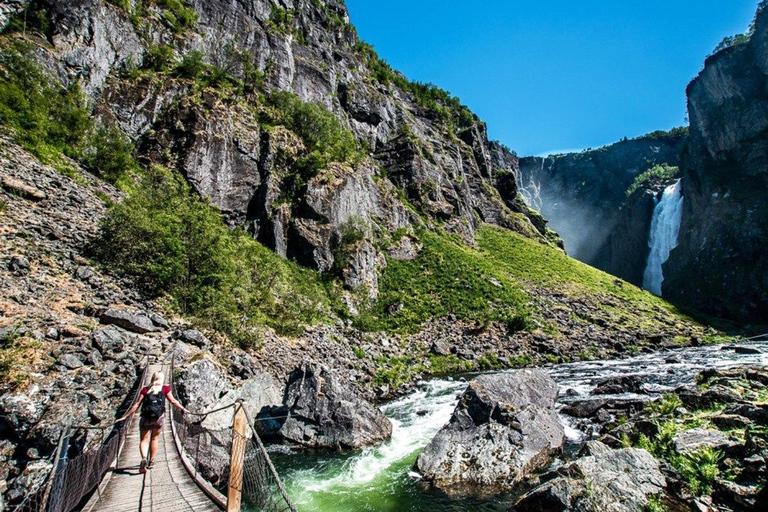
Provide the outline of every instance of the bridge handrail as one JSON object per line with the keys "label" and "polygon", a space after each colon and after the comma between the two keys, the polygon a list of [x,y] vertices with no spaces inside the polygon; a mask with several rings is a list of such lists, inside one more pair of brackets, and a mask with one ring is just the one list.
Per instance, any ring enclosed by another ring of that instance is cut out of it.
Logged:
{"label": "bridge handrail", "polygon": [[[21,503],[14,508],[15,512],[69,512],[80,504],[83,499],[97,489],[104,475],[115,460],[120,457],[132,415],[121,425],[116,427],[118,420],[104,425],[74,425],[62,424],[56,451],[52,458],[52,468],[44,483],[35,491],[27,495]],[[69,445],[72,434],[79,430],[101,430],[101,438],[98,446],[83,452],[71,459],[68,458]],[[134,403],[146,375],[147,365],[145,359],[143,368],[129,402],[124,402],[123,406]]]}

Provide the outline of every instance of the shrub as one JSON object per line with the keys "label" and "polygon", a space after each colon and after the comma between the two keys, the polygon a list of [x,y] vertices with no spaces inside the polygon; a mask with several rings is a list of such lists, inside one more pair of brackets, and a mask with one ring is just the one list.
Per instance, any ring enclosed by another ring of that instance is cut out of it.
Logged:
{"label": "shrub", "polygon": [[118,128],[99,126],[89,139],[89,146],[82,159],[83,164],[110,183],[121,185],[121,188],[127,188],[129,184],[128,179],[131,174],[139,173],[140,169],[135,158],[135,146]]}
{"label": "shrub", "polygon": [[50,36],[51,24],[50,13],[44,4],[41,0],[32,0],[23,10],[10,18],[3,32],[5,33],[18,32],[36,32],[46,36]]}
{"label": "shrub", "polygon": [[144,68],[159,72],[168,71],[171,67],[174,61],[174,51],[171,46],[163,44],[149,46],[144,57],[143,66]]}
{"label": "shrub", "polygon": [[712,491],[713,485],[720,475],[719,461],[724,457],[722,452],[711,447],[705,446],[695,451],[685,454],[672,456],[670,460],[672,464],[687,484],[693,494],[697,496],[709,495]]}
{"label": "shrub", "polygon": [[0,64],[3,72],[0,78],[0,123],[13,128],[17,141],[46,163],[51,163],[60,153],[75,157],[91,126],[89,115],[84,98],[76,82],[67,89],[56,85],[47,77],[36,63],[26,56],[28,48],[17,46],[0,53]]}
{"label": "shrub", "polygon": [[217,209],[194,193],[181,175],[155,165],[148,170],[138,186],[123,202],[112,207],[102,222],[99,235],[91,246],[91,253],[113,272],[131,279],[152,297],[167,295],[180,312],[193,316],[210,327],[227,333],[236,341],[247,344],[253,335],[252,326],[267,325],[284,334],[297,334],[302,326],[322,319],[329,309],[329,297],[320,278],[315,274],[283,260],[239,230],[228,232]]}
{"label": "shrub", "polygon": [[297,192],[310,179],[332,162],[345,162],[355,166],[361,161],[365,154],[360,144],[350,130],[343,127],[338,119],[322,105],[302,102],[295,94],[285,91],[278,91],[269,96],[269,103],[273,108],[271,112],[273,117],[266,120],[274,123],[281,124],[298,135],[305,144],[307,152],[295,162],[295,174],[288,179],[293,182],[284,188]]}
{"label": "shrub", "polygon": [[179,75],[185,78],[194,79],[201,77],[206,71],[208,67],[204,61],[202,52],[194,50],[184,56],[182,60],[176,68]]}
{"label": "shrub", "polygon": [[627,198],[639,189],[646,188],[653,183],[659,183],[677,178],[679,175],[679,168],[674,166],[669,166],[665,164],[657,165],[638,175],[633,182],[625,192]]}
{"label": "shrub", "polygon": [[664,393],[660,399],[647,403],[646,410],[651,413],[664,416],[673,414],[677,409],[683,405],[679,396],[673,393]]}

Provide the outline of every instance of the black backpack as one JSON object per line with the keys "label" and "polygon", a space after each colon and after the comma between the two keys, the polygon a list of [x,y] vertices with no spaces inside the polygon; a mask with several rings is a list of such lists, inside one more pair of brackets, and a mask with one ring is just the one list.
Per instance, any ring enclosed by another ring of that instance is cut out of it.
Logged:
{"label": "black backpack", "polygon": [[146,419],[155,420],[161,417],[165,411],[165,396],[161,389],[161,391],[157,393],[148,392],[144,397],[141,409],[141,417]]}

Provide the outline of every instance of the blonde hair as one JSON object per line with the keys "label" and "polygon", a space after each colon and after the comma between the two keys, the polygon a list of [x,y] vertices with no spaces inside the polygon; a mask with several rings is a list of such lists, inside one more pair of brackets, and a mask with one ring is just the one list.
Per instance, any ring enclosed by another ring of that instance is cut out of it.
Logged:
{"label": "blonde hair", "polygon": [[149,390],[152,393],[157,393],[161,391],[163,387],[164,383],[164,375],[162,371],[158,371],[152,374],[151,383]]}

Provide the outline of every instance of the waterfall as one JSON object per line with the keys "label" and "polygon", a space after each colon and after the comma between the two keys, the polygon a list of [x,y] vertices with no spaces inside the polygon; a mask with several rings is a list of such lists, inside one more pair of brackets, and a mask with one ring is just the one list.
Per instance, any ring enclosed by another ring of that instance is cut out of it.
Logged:
{"label": "waterfall", "polygon": [[643,279],[643,288],[657,295],[662,296],[661,290],[663,279],[662,266],[667,260],[671,250],[677,246],[682,213],[683,198],[681,192],[681,183],[680,179],[664,190],[661,199],[657,203],[653,211],[648,243],[650,250]]}
{"label": "waterfall", "polygon": [[[530,173],[528,177],[528,183],[524,183],[524,178],[521,171],[515,173],[515,178],[519,192],[527,206],[537,211],[541,212],[543,206],[543,202],[541,196],[541,183],[536,181],[533,173]],[[542,158],[539,176],[543,175],[544,164],[544,160]]]}

